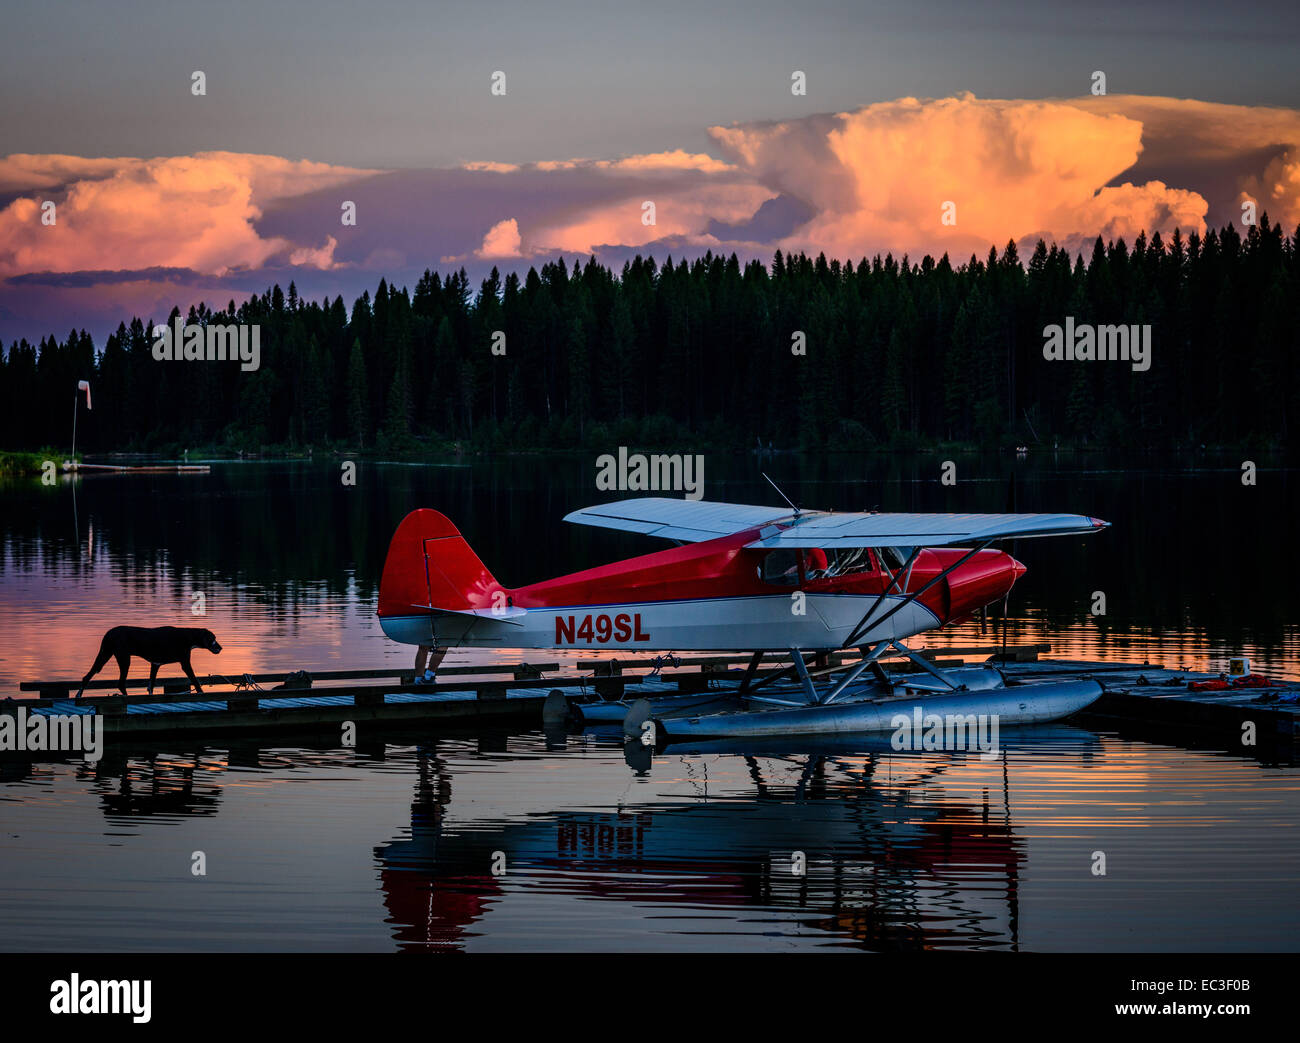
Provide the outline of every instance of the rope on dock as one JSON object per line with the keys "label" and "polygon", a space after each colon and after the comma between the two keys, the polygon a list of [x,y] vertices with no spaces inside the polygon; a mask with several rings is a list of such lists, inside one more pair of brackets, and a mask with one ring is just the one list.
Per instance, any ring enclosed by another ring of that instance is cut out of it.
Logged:
{"label": "rope on dock", "polygon": [[661,672],[665,665],[670,665],[675,669],[680,666],[680,658],[671,652],[663,655],[654,657],[652,661],[652,668],[650,672],[647,676],[652,677],[658,676]]}
{"label": "rope on dock", "polygon": [[253,678],[251,674],[245,672],[237,682],[224,675],[213,675],[221,678],[226,683],[230,685],[237,691],[265,691]]}

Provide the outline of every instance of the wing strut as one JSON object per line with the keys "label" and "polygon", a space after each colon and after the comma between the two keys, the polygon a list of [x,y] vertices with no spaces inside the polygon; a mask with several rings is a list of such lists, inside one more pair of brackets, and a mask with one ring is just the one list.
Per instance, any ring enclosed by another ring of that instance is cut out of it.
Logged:
{"label": "wing strut", "polygon": [[[755,683],[749,685],[747,691],[751,694],[776,681],[797,673],[797,669],[793,661],[796,657],[802,660],[803,654],[802,650],[791,649],[790,653],[791,661],[790,665],[767,675]],[[755,653],[756,657],[762,653]],[[806,672],[806,662],[804,668]]]}
{"label": "wing strut", "polygon": [[880,606],[899,581],[903,576],[903,587],[899,587],[901,593],[909,578],[912,567],[922,548],[918,546],[913,548],[908,558],[902,567],[892,574],[890,582],[872,604],[867,612],[845,642],[845,647],[853,645],[860,636],[866,633],[868,622],[873,614]]}
{"label": "wing strut", "polygon": [[865,647],[859,649],[862,657],[820,700],[824,705],[833,701],[859,676],[867,669],[878,665],[879,657],[891,648],[893,643],[887,641],[879,643],[868,652]]}
{"label": "wing strut", "polygon": [[[894,582],[881,594],[844,642],[845,647],[855,645],[867,632],[866,627],[881,625],[903,608],[914,601],[979,552],[988,547],[992,540],[983,540],[958,560],[944,569],[914,593],[908,594],[876,621],[871,619],[877,607],[888,593]],[[913,558],[919,553],[920,547],[913,550]]]}

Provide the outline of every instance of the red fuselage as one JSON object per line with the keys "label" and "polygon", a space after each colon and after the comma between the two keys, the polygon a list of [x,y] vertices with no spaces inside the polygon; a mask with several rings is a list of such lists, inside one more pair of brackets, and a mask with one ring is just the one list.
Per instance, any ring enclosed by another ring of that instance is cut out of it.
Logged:
{"label": "red fuselage", "polygon": [[901,571],[901,554],[885,563],[880,550],[835,551],[747,548],[760,536],[757,528],[703,542],[686,544],[516,588],[504,587],[491,575],[451,523],[436,511],[420,510],[407,517],[393,539],[382,580],[378,614],[388,636],[407,642],[515,647],[583,647],[679,649],[836,648],[900,571],[888,595],[892,599],[925,590],[896,617],[887,636],[902,637],[963,619],[1004,596],[1026,568],[1008,554],[993,550],[982,550],[936,583],[931,581],[969,552],[960,548],[922,549],[908,571]]}

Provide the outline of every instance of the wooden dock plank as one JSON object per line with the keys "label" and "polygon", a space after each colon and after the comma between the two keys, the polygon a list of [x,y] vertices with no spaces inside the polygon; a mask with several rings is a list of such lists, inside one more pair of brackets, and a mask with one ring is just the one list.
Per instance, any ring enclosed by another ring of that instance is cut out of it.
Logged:
{"label": "wooden dock plank", "polygon": [[[546,672],[560,670],[559,662],[522,664],[490,664],[475,666],[441,667],[437,672],[439,676],[469,676],[513,673],[526,666],[531,670]],[[307,671],[314,681],[359,680],[413,677],[413,668],[400,669],[329,670]],[[217,674],[197,677],[203,687],[214,687],[241,681],[246,675],[258,684],[283,683],[290,677],[289,672],[267,672],[263,673],[227,675]],[[47,688],[61,688],[74,692],[82,686],[79,680],[38,680],[20,682],[19,691],[40,691]],[[86,690],[116,690],[120,687],[116,680],[97,677],[85,685]],[[170,684],[188,685],[188,679],[182,675],[156,678],[155,688]],[[148,688],[148,677],[129,678],[123,684],[128,688]]]}
{"label": "wooden dock plank", "polygon": [[[678,656],[665,663],[666,657],[629,659],[579,659],[576,666],[581,670],[599,670],[616,661],[620,672],[632,669],[652,669],[657,666],[675,668],[697,666],[703,667],[724,664],[748,664],[752,653],[737,653],[700,656]],[[940,656],[954,658],[999,655],[1003,650],[1003,645],[982,645],[926,648],[919,650],[919,654],[932,661]],[[1047,643],[1005,646],[1009,657],[1050,652],[1052,646]],[[831,665],[852,664],[860,659],[858,652],[840,652],[829,653],[828,661]],[[767,662],[778,663],[787,658],[782,652],[768,653]],[[891,652],[884,655],[880,659],[902,659],[902,653]]]}
{"label": "wooden dock plank", "polygon": [[[128,707],[215,700],[230,704],[229,709],[240,709],[257,701],[284,700],[328,696],[355,699],[397,693],[434,695],[464,693],[467,697],[494,698],[499,690],[584,688],[596,690],[592,678],[575,676],[549,678],[532,678],[517,680],[488,680],[477,682],[454,682],[420,686],[399,683],[385,684],[325,686],[306,689],[242,689],[220,688],[206,689],[201,696],[191,690],[132,694],[86,695],[76,702],[67,697],[44,697],[13,700],[11,704],[42,708],[61,702],[90,707],[106,713],[119,712]],[[626,684],[639,684],[642,678],[634,676],[625,679]]]}
{"label": "wooden dock plank", "polygon": [[544,695],[495,700],[466,699],[367,706],[343,705],[311,707],[284,707],[237,712],[135,713],[104,716],[104,726],[108,735],[145,734],[167,735],[184,734],[218,735],[233,732],[304,729],[341,724],[346,721],[391,723],[489,720],[496,721],[515,720],[530,724],[539,721]]}

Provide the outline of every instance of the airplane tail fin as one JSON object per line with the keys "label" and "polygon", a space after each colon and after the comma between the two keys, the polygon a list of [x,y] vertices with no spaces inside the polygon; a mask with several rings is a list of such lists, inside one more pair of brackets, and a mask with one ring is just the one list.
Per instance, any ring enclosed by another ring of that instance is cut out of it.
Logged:
{"label": "airplane tail fin", "polygon": [[390,542],[380,584],[378,611],[380,617],[409,616],[428,611],[464,612],[494,607],[494,594],[503,589],[483,564],[451,521],[435,510],[424,508],[410,512],[399,525]]}

